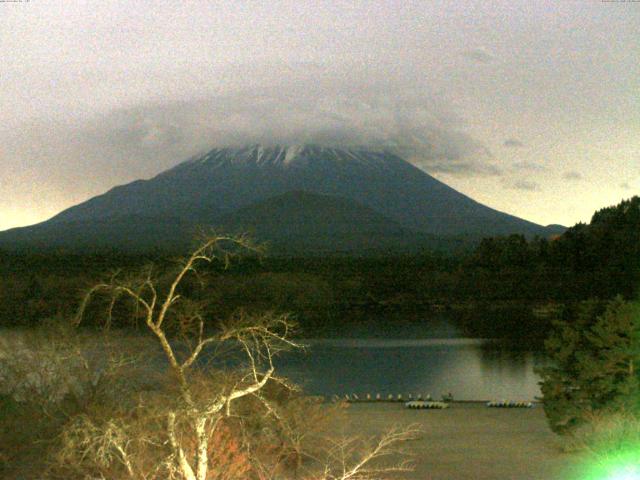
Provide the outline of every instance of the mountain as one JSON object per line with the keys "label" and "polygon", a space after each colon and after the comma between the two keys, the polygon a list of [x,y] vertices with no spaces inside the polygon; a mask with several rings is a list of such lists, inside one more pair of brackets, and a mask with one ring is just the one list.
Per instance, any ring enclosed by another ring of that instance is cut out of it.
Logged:
{"label": "mountain", "polygon": [[222,218],[219,223],[222,230],[238,233],[247,232],[253,236],[269,243],[270,251],[304,253],[304,250],[351,253],[361,251],[378,251],[382,250],[411,251],[418,245],[426,244],[431,240],[427,235],[412,231],[385,217],[372,209],[345,198],[300,191],[291,191],[241,208]]}
{"label": "mountain", "polygon": [[194,157],[148,180],[140,180],[118,187],[71,208],[40,224],[0,233],[0,246],[22,245],[75,247],[88,245],[141,246],[179,245],[197,225],[254,228],[257,234],[286,243],[288,239],[307,239],[312,243],[322,236],[328,238],[336,234],[365,238],[366,227],[390,239],[396,238],[400,244],[436,236],[467,236],[476,237],[515,233],[546,236],[551,232],[544,227],[487,207],[458,192],[397,156],[388,152],[361,148],[332,148],[313,145],[298,146],[258,146],[214,149],[203,155]]}
{"label": "mountain", "polygon": [[168,250],[179,250],[190,244],[190,240],[198,233],[195,224],[178,217],[156,217],[137,215],[119,215],[121,216],[104,217],[88,220],[71,220],[60,223],[48,221],[33,226],[16,228],[0,233],[0,248],[11,250],[44,250],[57,249],[79,251],[93,251],[116,250],[139,252],[151,249]]}

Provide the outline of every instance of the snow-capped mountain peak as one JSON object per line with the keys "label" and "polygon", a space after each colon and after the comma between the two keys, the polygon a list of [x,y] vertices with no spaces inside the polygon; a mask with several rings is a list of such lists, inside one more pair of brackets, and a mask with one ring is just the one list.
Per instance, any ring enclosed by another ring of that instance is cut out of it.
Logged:
{"label": "snow-capped mountain peak", "polygon": [[289,167],[296,164],[311,162],[318,158],[328,161],[341,163],[354,162],[365,164],[381,164],[389,154],[383,152],[361,147],[332,147],[309,144],[277,145],[270,145],[256,144],[250,146],[235,148],[215,148],[202,155],[194,157],[180,165],[195,165],[202,164],[214,166],[231,165],[245,166],[250,165],[266,167]]}
{"label": "snow-capped mountain peak", "polygon": [[[404,229],[402,236],[421,235],[467,235],[486,236],[519,233],[534,235],[546,235],[543,227],[489,208],[444,184],[393,153],[375,148],[309,145],[252,145],[239,148],[214,148],[148,180],[140,180],[114,188],[103,194],[66,210],[32,230],[27,229],[19,235],[40,235],[41,241],[53,245],[58,237],[63,238],[70,225],[78,225],[78,232],[90,231],[103,232],[98,237],[114,235],[126,244],[129,238],[159,240],[157,236],[178,240],[186,235],[186,226],[201,225],[219,226],[236,215],[246,219],[253,212],[260,212],[252,217],[258,224],[270,218],[275,229],[280,221],[285,225],[308,224],[321,229],[338,218],[346,219],[342,225],[350,225],[358,215],[379,225],[385,218],[389,225]],[[84,234],[79,233],[74,241],[81,242]]]}

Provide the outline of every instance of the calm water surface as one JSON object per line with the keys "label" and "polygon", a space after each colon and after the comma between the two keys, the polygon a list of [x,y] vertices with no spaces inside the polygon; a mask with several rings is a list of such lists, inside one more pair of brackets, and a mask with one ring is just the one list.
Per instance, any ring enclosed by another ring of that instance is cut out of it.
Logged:
{"label": "calm water surface", "polygon": [[427,338],[395,338],[391,339],[375,338],[308,339],[303,342],[308,346],[306,352],[289,353],[280,359],[277,366],[279,373],[290,378],[303,386],[307,393],[321,395],[340,395],[356,393],[362,397],[366,393],[386,395],[430,394],[434,399],[439,399],[443,393],[451,392],[455,400],[533,400],[540,395],[539,378],[534,372],[534,367],[543,364],[543,354],[506,348],[487,340],[463,338],[455,338],[455,332],[450,326],[441,324],[432,328],[430,332],[420,331],[420,336]]}
{"label": "calm water surface", "polygon": [[[543,354],[500,347],[488,340],[461,338],[456,329],[446,322],[430,322],[428,326],[399,326],[394,323],[392,332],[380,330],[379,324],[361,325],[361,329],[349,330],[349,338],[311,339],[301,340],[307,347],[305,352],[288,352],[276,360],[277,373],[296,381],[308,394],[319,395],[372,394],[413,396],[430,394],[434,399],[440,399],[442,394],[450,392],[456,400],[533,400],[540,395],[539,378],[534,372],[534,367],[544,362]],[[158,350],[158,363],[164,363],[164,357]],[[5,335],[5,341],[11,343],[12,335]]]}

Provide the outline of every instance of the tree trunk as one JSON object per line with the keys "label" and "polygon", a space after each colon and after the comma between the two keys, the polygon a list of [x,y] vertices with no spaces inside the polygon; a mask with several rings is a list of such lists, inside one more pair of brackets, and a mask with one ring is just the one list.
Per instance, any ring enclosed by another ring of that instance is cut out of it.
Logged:
{"label": "tree trunk", "polygon": [[196,419],[196,434],[197,442],[196,463],[197,461],[196,470],[197,480],[206,480],[208,469],[208,437],[206,429],[207,419],[206,417],[200,417]]}
{"label": "tree trunk", "polygon": [[185,456],[184,452],[178,443],[175,431],[175,426],[176,416],[173,412],[169,414],[168,421],[168,434],[170,443],[177,461],[179,470],[182,474],[184,480],[197,480],[192,468]]}

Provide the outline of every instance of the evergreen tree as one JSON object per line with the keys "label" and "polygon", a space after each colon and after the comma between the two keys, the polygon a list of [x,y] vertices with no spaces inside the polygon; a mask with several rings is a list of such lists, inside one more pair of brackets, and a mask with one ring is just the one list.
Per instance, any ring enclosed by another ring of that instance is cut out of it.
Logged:
{"label": "evergreen tree", "polygon": [[599,408],[605,407],[617,409],[626,407],[635,412],[640,404],[640,385],[638,375],[638,367],[640,367],[640,304],[623,301],[622,296],[617,296],[609,304],[605,312],[586,335],[592,352],[578,352],[577,359],[583,365],[580,382],[591,387],[594,405]]}
{"label": "evergreen tree", "polygon": [[640,385],[638,375],[640,364],[640,304],[626,302],[619,295],[605,306],[594,300],[580,303],[576,312],[564,311],[562,318],[554,321],[554,330],[544,344],[551,364],[538,370],[542,377],[541,388],[544,400],[544,407],[551,429],[557,433],[566,433],[584,422],[591,412],[599,410],[617,410],[624,408],[637,413],[640,400]]}

